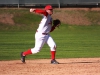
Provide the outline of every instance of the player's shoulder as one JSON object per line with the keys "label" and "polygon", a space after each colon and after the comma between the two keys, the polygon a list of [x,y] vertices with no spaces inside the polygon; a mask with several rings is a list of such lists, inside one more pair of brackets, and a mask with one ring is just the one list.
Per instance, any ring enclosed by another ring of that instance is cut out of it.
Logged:
{"label": "player's shoulder", "polygon": [[46,17],[50,15],[45,11],[45,15]]}

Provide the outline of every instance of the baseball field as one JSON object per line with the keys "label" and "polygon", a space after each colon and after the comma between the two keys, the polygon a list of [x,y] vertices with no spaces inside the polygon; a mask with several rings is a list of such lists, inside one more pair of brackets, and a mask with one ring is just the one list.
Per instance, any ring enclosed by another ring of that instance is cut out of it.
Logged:
{"label": "baseball field", "polygon": [[50,64],[50,50],[48,46],[48,45],[45,44],[41,51],[39,53],[32,55],[27,56],[26,58],[26,62],[24,65],[20,60],[20,52],[24,51],[30,48],[33,48],[35,40],[34,39],[34,35],[38,26],[38,24],[42,18],[41,15],[40,15],[29,13],[29,9],[21,9],[3,8],[5,9],[0,9],[0,75],[100,75],[100,9],[98,8],[68,8],[58,9],[54,9],[54,14],[51,16],[55,19],[58,18],[60,19],[62,23],[59,28],[56,28],[55,31],[50,33],[50,34],[53,38],[55,41],[57,45],[57,49],[56,60],[61,64]]}

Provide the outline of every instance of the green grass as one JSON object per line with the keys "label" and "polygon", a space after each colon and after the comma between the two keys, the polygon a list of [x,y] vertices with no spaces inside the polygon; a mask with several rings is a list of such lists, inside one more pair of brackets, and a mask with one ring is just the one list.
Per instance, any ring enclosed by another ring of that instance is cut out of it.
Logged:
{"label": "green grass", "polygon": [[[61,27],[60,28],[55,30],[55,31],[51,33],[51,35],[55,41],[57,45],[57,54],[56,58],[81,58],[88,57],[86,58],[91,57],[100,57],[100,26],[75,26],[65,25],[61,25]],[[13,60],[20,59],[20,52],[24,51],[30,48],[33,48],[34,46],[34,40],[35,42],[34,37],[35,32],[34,30],[32,31],[12,31],[14,32],[10,31],[0,31],[0,60]],[[40,52],[36,54],[32,55],[29,55],[27,58],[27,59],[50,58],[50,51],[48,46],[46,45],[44,45],[44,46]]]}

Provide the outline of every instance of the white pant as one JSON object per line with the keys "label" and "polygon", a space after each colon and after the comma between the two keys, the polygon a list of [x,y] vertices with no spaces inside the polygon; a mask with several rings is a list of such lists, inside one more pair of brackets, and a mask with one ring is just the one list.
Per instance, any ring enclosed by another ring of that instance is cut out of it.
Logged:
{"label": "white pant", "polygon": [[32,53],[34,54],[39,52],[45,43],[49,45],[47,46],[49,46],[51,51],[55,51],[56,49],[56,45],[54,41],[50,35],[49,34],[45,35],[41,33],[37,32],[36,31],[35,38],[35,47],[33,48],[31,48]]}

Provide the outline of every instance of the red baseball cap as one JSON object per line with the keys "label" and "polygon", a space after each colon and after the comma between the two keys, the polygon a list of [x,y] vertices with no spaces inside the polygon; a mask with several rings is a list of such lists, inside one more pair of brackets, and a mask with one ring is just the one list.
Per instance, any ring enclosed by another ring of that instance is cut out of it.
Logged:
{"label": "red baseball cap", "polygon": [[47,5],[46,7],[45,5],[45,10],[50,10],[51,9],[52,10],[53,9],[51,5]]}

